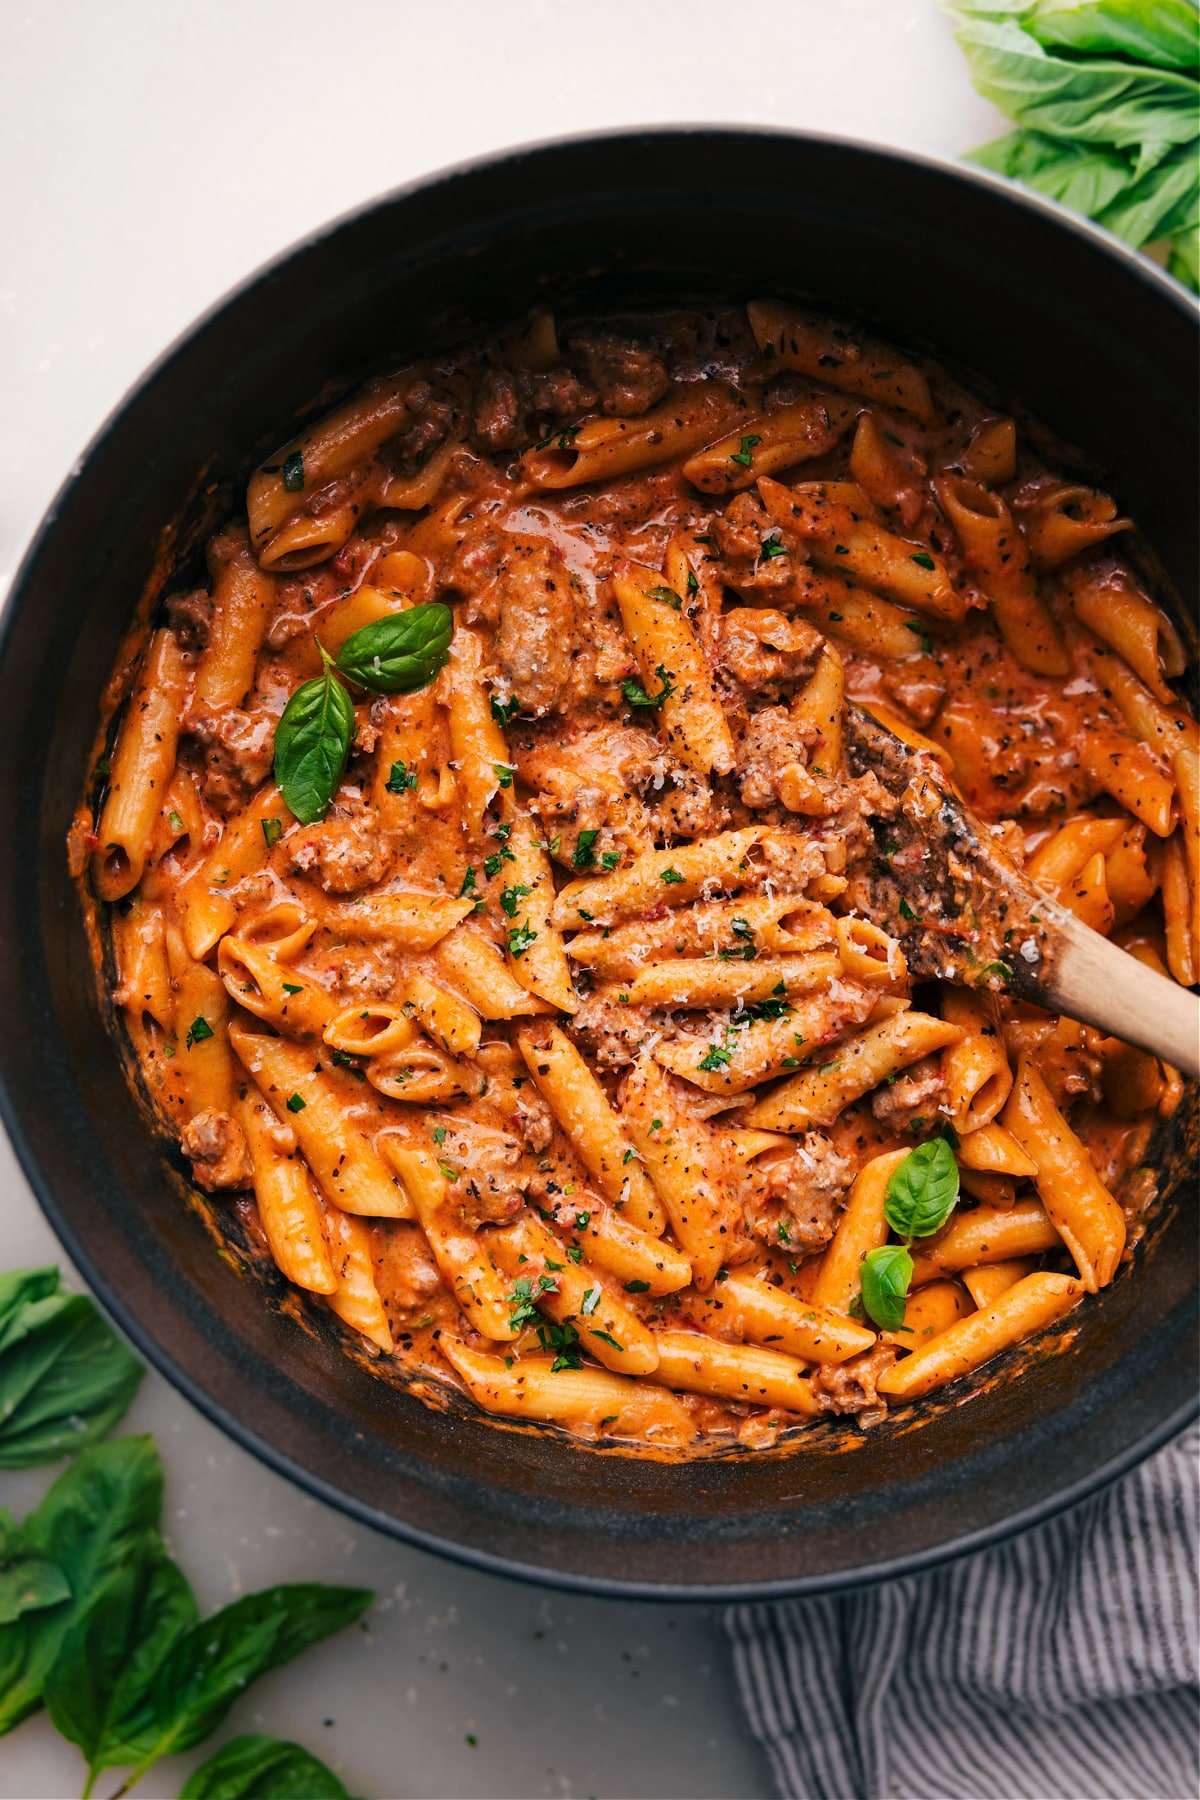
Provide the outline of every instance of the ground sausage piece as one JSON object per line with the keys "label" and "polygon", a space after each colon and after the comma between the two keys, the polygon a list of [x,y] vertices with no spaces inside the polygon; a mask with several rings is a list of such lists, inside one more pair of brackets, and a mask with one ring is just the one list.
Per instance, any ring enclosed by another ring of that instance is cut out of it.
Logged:
{"label": "ground sausage piece", "polygon": [[877,1393],[877,1381],[895,1364],[897,1353],[891,1346],[876,1344],[872,1349],[841,1364],[822,1364],[815,1369],[811,1381],[811,1389],[822,1410],[840,1414],[857,1414],[858,1424],[864,1428],[881,1422],[888,1414],[887,1404]]}
{"label": "ground sausage piece", "polygon": [[417,472],[434,449],[440,447],[449,436],[456,422],[454,405],[446,394],[434,389],[427,381],[419,380],[412,384],[404,396],[410,422],[384,446],[382,454],[385,461],[402,475],[409,476]]}
{"label": "ground sausage piece", "polygon": [[483,1225],[510,1223],[524,1204],[526,1179],[521,1172],[521,1144],[507,1132],[462,1121],[459,1125],[448,1124],[440,1146],[440,1162],[455,1178],[447,1177],[447,1194],[466,1230],[476,1231]]}
{"label": "ground sausage piece", "polygon": [[597,330],[572,336],[569,350],[599,394],[601,412],[609,416],[628,417],[644,414],[667,393],[670,381],[665,365],[655,353],[609,332]]}
{"label": "ground sausage piece", "polygon": [[896,1077],[890,1084],[877,1088],[871,1097],[871,1111],[877,1121],[897,1130],[915,1129],[938,1114],[945,1088],[940,1059],[932,1055],[923,1058]]}
{"label": "ground sausage piece", "polygon": [[541,549],[519,549],[505,566],[500,578],[500,613],[495,648],[507,691],[520,698],[522,712],[539,716],[552,709],[564,697],[571,678],[577,608],[566,569],[554,566]]}
{"label": "ground sausage piece", "polygon": [[189,714],[184,727],[204,748],[204,769],[201,784],[205,797],[221,813],[227,815],[239,810],[265,778],[272,763],[276,718],[272,714],[229,707],[220,711]]}
{"label": "ground sausage piece", "polygon": [[523,1144],[530,1153],[539,1154],[548,1149],[553,1139],[555,1126],[554,1116],[549,1106],[537,1093],[525,1092],[518,1095],[516,1102],[517,1121]]}
{"label": "ground sausage piece", "polygon": [[583,999],[570,1024],[570,1034],[576,1038],[583,1049],[593,1055],[601,1066],[616,1068],[633,1063],[652,1028],[647,1008],[622,1003],[604,994],[596,993]]}
{"label": "ground sausage piece", "polygon": [[226,1112],[208,1107],[194,1115],[183,1128],[180,1141],[184,1152],[192,1161],[194,1178],[207,1191],[246,1188],[252,1181],[253,1169],[246,1141],[240,1126]]}
{"label": "ground sausage piece", "polygon": [[378,1286],[389,1302],[406,1311],[419,1309],[442,1288],[442,1280],[423,1233],[413,1224],[388,1221],[386,1227],[375,1227],[375,1255]]}
{"label": "ground sausage piece", "polygon": [[790,1150],[752,1164],[743,1192],[743,1206],[749,1230],[763,1241],[809,1253],[818,1250],[831,1239],[842,1201],[854,1173],[849,1162],[822,1133],[809,1132]]}
{"label": "ground sausage piece", "polygon": [[382,881],[390,865],[390,853],[376,813],[359,799],[349,799],[335,806],[326,819],[288,838],[290,867],[317,880],[327,893],[351,894]]}
{"label": "ground sausage piece", "polygon": [[748,721],[737,749],[737,777],[740,795],[746,806],[758,808],[776,804],[779,797],[779,777],[787,767],[806,764],[815,736],[812,726],[796,721],[785,707],[769,707],[753,715]]}
{"label": "ground sausage piece", "polygon": [[204,649],[208,642],[213,608],[212,598],[203,588],[192,592],[168,597],[165,604],[168,625],[182,649],[195,652]]}
{"label": "ground sausage piece", "polygon": [[527,439],[524,411],[518,392],[515,377],[506,369],[492,369],[484,372],[476,389],[473,426],[473,434],[477,442],[487,449],[502,450],[519,448]]}

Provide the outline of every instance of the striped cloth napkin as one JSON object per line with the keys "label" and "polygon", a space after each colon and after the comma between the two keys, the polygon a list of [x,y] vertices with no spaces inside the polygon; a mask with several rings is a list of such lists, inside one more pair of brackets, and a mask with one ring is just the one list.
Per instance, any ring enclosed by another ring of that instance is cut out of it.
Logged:
{"label": "striped cloth napkin", "polygon": [[753,1730],[768,1754],[780,1794],[791,1800],[1138,1800],[1193,1800],[1200,1792],[1197,1537],[1199,1431],[1190,1430],[1122,1481],[1059,1518],[986,1552],[928,1573],[834,1597],[730,1607],[725,1615],[740,1691]]}

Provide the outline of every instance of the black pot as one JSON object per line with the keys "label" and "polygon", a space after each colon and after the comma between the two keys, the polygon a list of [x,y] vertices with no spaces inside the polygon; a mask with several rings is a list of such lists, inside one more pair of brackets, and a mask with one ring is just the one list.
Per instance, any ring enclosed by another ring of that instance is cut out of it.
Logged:
{"label": "black pot", "polygon": [[1006,398],[1024,398],[1055,434],[1088,454],[1141,525],[1185,599],[1195,600],[1197,317],[1183,290],[1106,236],[989,178],[854,143],[739,130],[674,129],[595,137],[514,152],[422,181],[332,226],[270,265],[195,326],[144,378],[90,446],[45,518],[10,598],[0,669],[0,1016],[5,1118],[42,1205],[85,1277],[140,1350],[209,1416],[275,1467],[373,1526],[482,1566],[600,1592],[687,1597],[798,1593],[901,1573],[985,1544],[1072,1502],[1149,1454],[1187,1421],[1195,1405],[1195,1223],[1186,1203],[1196,1110],[1186,1105],[1152,1151],[1169,1192],[1131,1269],[1079,1312],[1062,1355],[1013,1354],[984,1380],[906,1410],[870,1434],[822,1424],[798,1450],[665,1464],[581,1447],[553,1432],[499,1427],[453,1403],[435,1411],[344,1352],[336,1330],[288,1296],[228,1229],[229,1212],[198,1199],[115,1054],[64,852],[105,680],[170,522],[180,522],[169,555],[186,560],[261,453],[281,441],[297,415],[395,353],[420,352],[545,300],[561,305],[798,293],[872,313],[893,337],[928,343]]}

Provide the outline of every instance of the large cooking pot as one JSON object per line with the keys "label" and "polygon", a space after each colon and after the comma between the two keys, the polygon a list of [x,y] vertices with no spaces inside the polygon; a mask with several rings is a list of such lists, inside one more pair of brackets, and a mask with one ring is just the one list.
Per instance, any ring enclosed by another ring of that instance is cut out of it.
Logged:
{"label": "large cooking pot", "polygon": [[288,1295],[231,1228],[231,1212],[196,1196],[115,1051],[63,845],[88,759],[101,688],[157,557],[185,565],[260,455],[287,436],[294,418],[389,358],[428,350],[545,300],[563,306],[796,293],[868,312],[891,336],[927,345],[975,374],[1003,403],[1020,399],[1102,473],[1158,552],[1189,614],[1196,601],[1196,314],[1184,291],[1110,238],[992,178],[849,142],[746,130],[674,129],[598,136],[510,152],[418,182],[332,225],[271,264],[200,321],[138,384],[70,474],[39,531],[9,599],[0,664],[0,1058],[5,1119],[42,1206],[87,1280],[139,1349],[212,1419],[279,1470],[370,1524],[482,1566],[600,1592],[703,1598],[804,1592],[904,1572],[987,1543],[1072,1502],[1149,1454],[1187,1421],[1195,1403],[1194,1093],[1151,1149],[1166,1193],[1131,1268],[1075,1316],[1066,1349],[1049,1358],[1018,1351],[973,1384],[923,1402],[867,1434],[829,1422],[792,1450],[668,1463],[586,1448],[552,1431],[498,1426],[452,1401],[436,1410],[350,1354],[326,1316]]}

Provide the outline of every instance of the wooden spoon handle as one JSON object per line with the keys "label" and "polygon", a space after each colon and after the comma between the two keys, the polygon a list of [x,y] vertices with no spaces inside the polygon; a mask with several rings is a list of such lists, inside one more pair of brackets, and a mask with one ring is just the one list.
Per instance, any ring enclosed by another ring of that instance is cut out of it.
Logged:
{"label": "wooden spoon handle", "polygon": [[1200,1001],[1196,996],[1150,969],[1069,914],[1059,913],[1055,920],[1056,951],[1042,987],[1046,1002],[1060,1012],[1149,1051],[1180,1071],[1200,1077]]}

